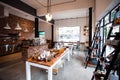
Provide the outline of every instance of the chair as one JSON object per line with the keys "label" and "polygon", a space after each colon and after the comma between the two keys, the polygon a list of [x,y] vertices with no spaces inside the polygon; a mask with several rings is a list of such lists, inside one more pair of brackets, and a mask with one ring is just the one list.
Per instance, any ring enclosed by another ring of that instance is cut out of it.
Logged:
{"label": "chair", "polygon": [[80,41],[77,41],[76,49],[80,50]]}
{"label": "chair", "polygon": [[69,45],[70,54],[73,55],[73,51],[74,45],[72,44],[73,45]]}

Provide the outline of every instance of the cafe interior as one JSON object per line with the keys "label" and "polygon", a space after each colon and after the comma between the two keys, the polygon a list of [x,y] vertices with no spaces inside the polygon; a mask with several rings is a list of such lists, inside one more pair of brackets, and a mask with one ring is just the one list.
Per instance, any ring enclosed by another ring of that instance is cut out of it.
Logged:
{"label": "cafe interior", "polygon": [[120,80],[120,23],[120,0],[0,0],[0,80]]}

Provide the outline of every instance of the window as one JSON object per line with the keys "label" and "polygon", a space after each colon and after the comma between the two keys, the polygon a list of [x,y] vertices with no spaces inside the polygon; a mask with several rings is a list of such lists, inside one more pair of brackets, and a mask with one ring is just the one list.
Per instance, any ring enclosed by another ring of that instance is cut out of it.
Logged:
{"label": "window", "polygon": [[119,9],[120,3],[118,6],[114,8],[111,12],[111,20],[112,22],[115,18],[117,10],[118,7]]}
{"label": "window", "polygon": [[109,23],[109,13],[107,16],[105,16],[104,20],[105,18],[105,24]]}
{"label": "window", "polygon": [[100,26],[103,26],[103,18],[100,23]]}
{"label": "window", "polygon": [[111,26],[112,28],[112,23],[107,24],[104,28],[104,44],[106,40],[110,29]]}
{"label": "window", "polygon": [[100,27],[100,23],[99,24],[98,22],[97,27]]}
{"label": "window", "polygon": [[111,10],[111,21],[113,21],[115,16],[116,10],[115,12],[115,8],[112,12]]}
{"label": "window", "polygon": [[100,38],[101,36],[100,44],[101,42],[100,48],[101,53],[102,52],[103,44],[104,36],[103,31],[103,27],[101,27],[100,30]]}
{"label": "window", "polygon": [[107,57],[110,53],[114,51],[114,48],[110,46],[106,46],[105,57]]}
{"label": "window", "polygon": [[62,27],[58,28],[58,41],[71,42],[75,42],[80,40],[79,37],[80,39],[79,35],[80,37],[80,27],[78,26],[74,27]]}

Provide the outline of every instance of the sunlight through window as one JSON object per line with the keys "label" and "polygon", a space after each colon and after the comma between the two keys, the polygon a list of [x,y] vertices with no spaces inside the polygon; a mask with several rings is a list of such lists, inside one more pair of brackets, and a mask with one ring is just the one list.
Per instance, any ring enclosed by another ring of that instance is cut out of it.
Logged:
{"label": "sunlight through window", "polygon": [[70,42],[74,42],[79,41],[80,31],[80,27],[78,26],[74,27],[60,27],[58,30],[58,35],[59,35],[58,39],[59,41]]}

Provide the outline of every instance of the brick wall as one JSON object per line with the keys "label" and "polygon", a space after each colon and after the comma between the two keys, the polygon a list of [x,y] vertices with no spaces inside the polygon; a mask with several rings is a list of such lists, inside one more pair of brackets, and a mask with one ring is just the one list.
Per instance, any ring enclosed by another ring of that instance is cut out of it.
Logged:
{"label": "brick wall", "polygon": [[[22,39],[25,38],[26,39],[30,39],[34,37],[34,29],[33,31],[34,25],[34,21],[28,20],[14,15],[10,14],[9,13],[9,17],[0,18],[0,34],[4,34],[13,33],[21,33],[21,36],[18,38]],[[15,30],[15,28],[17,24],[18,22],[21,28],[22,26],[22,30],[20,31]],[[2,27],[6,26],[6,24],[7,22],[12,29],[8,30],[7,30]],[[30,31],[28,32],[24,32],[25,27],[26,28]]]}

